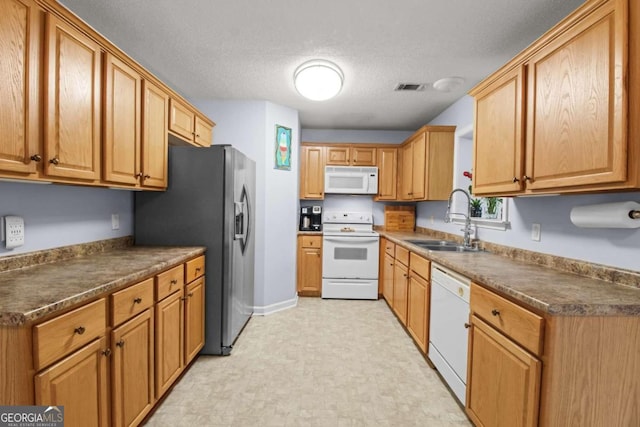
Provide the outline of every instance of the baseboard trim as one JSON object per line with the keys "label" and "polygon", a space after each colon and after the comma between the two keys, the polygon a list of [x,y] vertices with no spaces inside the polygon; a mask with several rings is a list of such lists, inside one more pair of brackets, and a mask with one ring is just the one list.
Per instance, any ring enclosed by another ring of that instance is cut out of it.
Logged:
{"label": "baseboard trim", "polygon": [[269,305],[260,307],[258,306],[254,306],[254,316],[264,316],[295,307],[297,306],[298,296],[296,295],[295,297],[289,300],[284,301]]}

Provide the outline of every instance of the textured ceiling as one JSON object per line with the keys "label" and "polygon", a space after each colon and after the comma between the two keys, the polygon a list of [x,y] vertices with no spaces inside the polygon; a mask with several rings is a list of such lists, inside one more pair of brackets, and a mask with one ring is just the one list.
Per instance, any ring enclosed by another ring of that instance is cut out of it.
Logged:
{"label": "textured ceiling", "polygon": [[[265,100],[297,109],[303,128],[414,130],[425,124],[582,3],[581,0],[270,0],[61,0],[65,5],[179,93],[189,99],[236,99]],[[308,59],[329,59],[342,67],[345,77],[343,90],[336,98],[323,102],[306,101],[294,89],[292,79],[295,68]],[[446,76],[459,76],[465,79],[464,85],[454,92],[442,93],[430,88],[420,92],[393,92],[398,83],[431,83]]]}

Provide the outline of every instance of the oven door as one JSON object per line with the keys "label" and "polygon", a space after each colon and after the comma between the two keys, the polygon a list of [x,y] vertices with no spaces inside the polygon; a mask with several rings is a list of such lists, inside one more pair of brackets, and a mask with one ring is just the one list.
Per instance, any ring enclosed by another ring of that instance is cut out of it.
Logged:
{"label": "oven door", "polygon": [[323,238],[323,267],[322,272],[324,278],[329,278],[340,279],[344,278],[353,279],[378,279],[378,273],[379,241],[379,236],[345,236],[325,235]]}

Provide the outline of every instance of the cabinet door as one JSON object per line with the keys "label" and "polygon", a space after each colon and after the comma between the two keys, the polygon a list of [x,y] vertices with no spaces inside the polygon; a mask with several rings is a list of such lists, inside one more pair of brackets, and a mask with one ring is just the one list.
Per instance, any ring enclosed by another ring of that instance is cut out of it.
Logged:
{"label": "cabinet door", "polygon": [[477,195],[507,192],[516,192],[522,190],[522,183],[524,159],[524,130],[523,110],[525,77],[524,65],[515,68],[490,85],[475,96],[474,164],[473,173],[473,193]]}
{"label": "cabinet door", "polygon": [[46,78],[45,103],[45,148],[44,167],[46,175],[87,180],[98,180],[100,176],[100,144],[101,136],[100,127],[101,105],[101,50],[99,45],[52,14],[46,14],[45,68]]}
{"label": "cabinet door", "polygon": [[0,69],[0,97],[1,101],[0,110],[0,171],[31,173],[36,172],[36,162],[30,158],[38,159],[42,154],[39,150],[40,136],[39,132],[40,82],[40,66],[39,49],[41,42],[41,27],[38,20],[39,11],[32,0],[6,0],[0,3],[0,55],[2,62]]}
{"label": "cabinet door", "polygon": [[361,147],[353,146],[350,148],[351,154],[351,164],[355,166],[376,166],[376,156],[377,152],[375,147]]}
{"label": "cabinet door", "polygon": [[298,237],[298,259],[297,290],[300,295],[309,296],[320,296],[322,287],[322,238],[318,237],[313,239],[316,243],[313,247],[303,247],[302,242],[304,236]]}
{"label": "cabinet door", "polygon": [[141,125],[140,117],[141,105],[141,87],[142,79],[139,73],[108,52],[105,56],[104,77],[105,90],[104,107],[103,172],[104,180],[117,183],[135,185],[139,183],[142,174],[140,171],[141,163],[140,159],[141,149],[140,131]]}
{"label": "cabinet door", "polygon": [[113,377],[112,387],[113,426],[125,426],[138,425],[149,411],[154,403],[154,351],[153,308],[150,308],[112,331],[113,359],[112,373]]}
{"label": "cabinet door", "polygon": [[301,192],[300,199],[323,199],[324,195],[324,147],[316,146],[303,146],[301,152],[301,164],[300,169],[301,177],[300,188]]}
{"label": "cabinet door", "polygon": [[411,200],[413,196],[413,147],[412,143],[408,143],[401,148],[401,156],[400,179],[400,198],[403,200]]}
{"label": "cabinet door", "polygon": [[415,138],[412,143],[412,190],[411,199],[424,199],[426,196],[426,140],[427,136],[426,133],[422,133]]}
{"label": "cabinet door", "polygon": [[184,346],[184,318],[182,298],[182,291],[172,294],[156,304],[155,315],[155,377],[156,397],[158,398],[164,394],[178,377],[182,371],[184,358],[183,354]]}
{"label": "cabinet door", "polygon": [[194,142],[199,145],[205,147],[211,146],[212,142],[212,137],[213,127],[208,124],[208,123],[198,116],[195,116],[195,129]]}
{"label": "cabinet door", "polygon": [[377,158],[379,171],[378,176],[378,191],[377,200],[396,200],[397,196],[397,148],[379,148],[377,151]]}
{"label": "cabinet door", "polygon": [[350,147],[326,147],[326,165],[350,166],[350,156]]}
{"label": "cabinet door", "polygon": [[406,325],[407,317],[408,276],[408,268],[396,260],[394,266],[393,295],[393,309],[396,314],[403,325]]}
{"label": "cabinet door", "polygon": [[194,141],[195,129],[194,130],[195,123],[195,113],[178,101],[172,98],[170,101],[169,130],[188,142]]}
{"label": "cabinet door", "polygon": [[39,373],[34,377],[35,385],[35,405],[64,406],[65,426],[74,427],[96,426],[109,427],[109,394],[108,357],[110,350],[107,346],[107,340],[105,336],[92,342],[61,361]]}
{"label": "cabinet door", "polygon": [[541,362],[474,315],[471,319],[472,327],[470,336],[469,367],[467,378],[467,386],[466,411],[474,424],[484,426],[517,426],[532,427],[537,425],[539,405]]}
{"label": "cabinet door", "polygon": [[142,125],[142,185],[146,187],[167,188],[168,142],[168,94],[150,82],[146,80],[142,82],[143,94]]}
{"label": "cabinet door", "polygon": [[384,265],[383,270],[383,296],[385,300],[386,300],[390,307],[393,307],[394,277],[394,258],[386,253],[383,261]]}
{"label": "cabinet door", "polygon": [[184,325],[185,329],[185,336],[184,340],[185,350],[184,354],[185,360],[184,362],[185,366],[190,363],[204,345],[204,286],[206,278],[203,276],[198,279],[188,284],[185,290],[185,321]]}
{"label": "cabinet door", "polygon": [[184,354],[185,360],[184,364],[185,366],[191,362],[202,348],[204,344],[205,295],[205,282],[206,278],[203,276],[187,285],[185,289],[185,350]]}
{"label": "cabinet door", "polygon": [[408,297],[407,328],[409,332],[414,339],[420,349],[425,353],[427,352],[428,336],[429,304],[430,291],[429,282],[416,274],[411,274],[409,280]]}
{"label": "cabinet door", "polygon": [[547,45],[529,60],[528,65],[526,172],[529,178],[525,186],[532,190],[623,182],[627,177],[627,94],[625,86],[627,77],[627,22],[626,2],[618,2],[611,0],[584,18],[580,22]]}

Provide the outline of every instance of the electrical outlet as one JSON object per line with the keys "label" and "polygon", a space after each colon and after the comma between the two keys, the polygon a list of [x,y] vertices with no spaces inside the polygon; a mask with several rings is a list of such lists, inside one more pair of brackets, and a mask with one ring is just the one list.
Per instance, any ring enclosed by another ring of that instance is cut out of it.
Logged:
{"label": "electrical outlet", "polygon": [[119,228],[119,214],[112,214],[111,216],[112,230],[118,230]]}
{"label": "electrical outlet", "polygon": [[16,216],[4,216],[4,229],[5,245],[7,249],[12,249],[24,245],[25,237],[25,232],[24,221],[22,217]]}
{"label": "electrical outlet", "polygon": [[534,223],[533,225],[532,223],[531,235],[531,239],[534,241],[540,241],[541,239],[541,225],[536,223]]}

